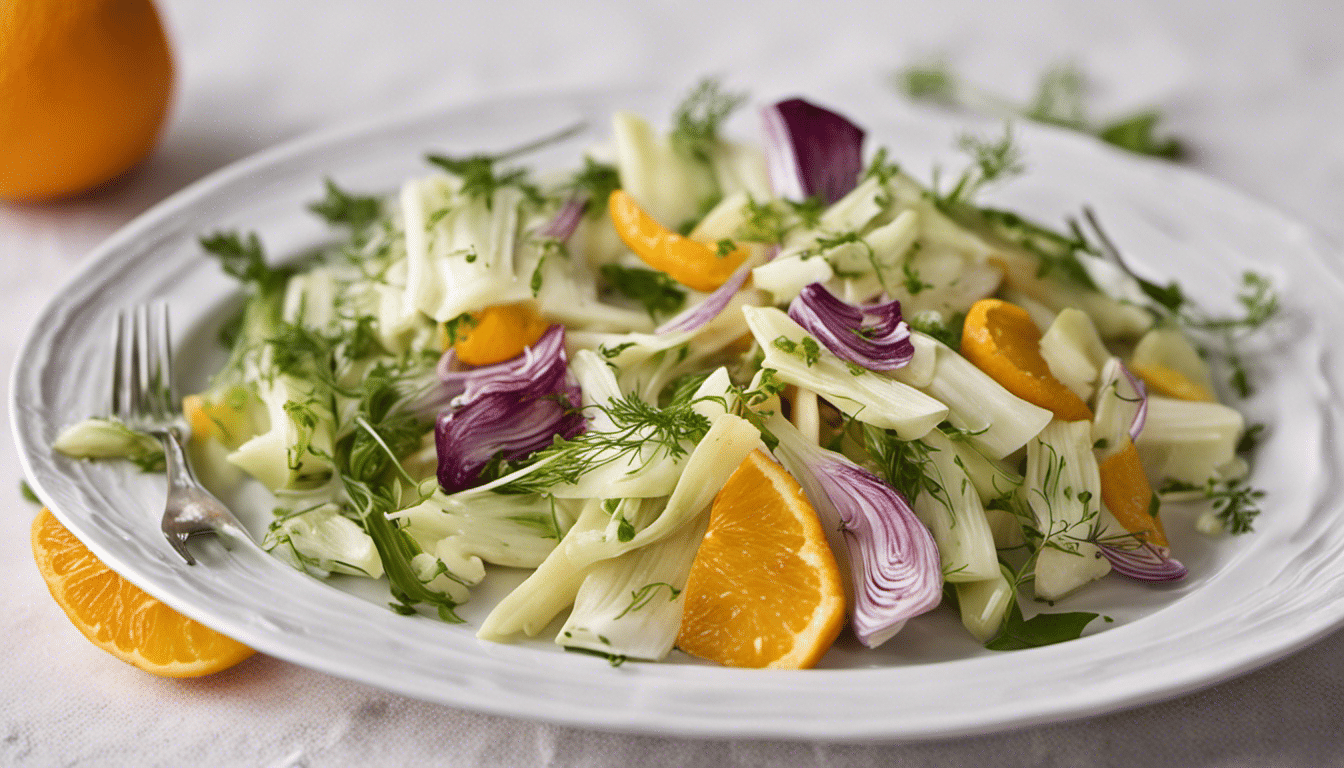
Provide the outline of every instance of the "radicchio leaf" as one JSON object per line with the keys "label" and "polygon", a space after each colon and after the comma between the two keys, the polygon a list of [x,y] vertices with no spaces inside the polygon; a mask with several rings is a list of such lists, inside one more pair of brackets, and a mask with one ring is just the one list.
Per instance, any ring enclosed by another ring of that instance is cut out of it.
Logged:
{"label": "radicchio leaf", "polygon": [[899,300],[870,305],[852,305],[834,296],[819,282],[805,286],[789,305],[788,315],[828,349],[842,359],[870,370],[893,370],[907,365],[915,355],[909,327],[902,319]]}
{"label": "radicchio leaf", "polygon": [[897,633],[908,619],[934,609],[942,598],[942,580],[939,550],[931,532],[920,522],[905,497],[871,473],[841,455],[812,444],[788,422],[777,415],[770,417],[766,425],[779,440],[777,452],[789,472],[798,480],[826,527],[841,530],[848,556],[853,586],[851,625],[858,639],[867,647],[876,647]]}
{"label": "radicchio leaf", "polygon": [[1179,580],[1187,576],[1188,570],[1183,564],[1171,557],[1167,548],[1146,542],[1139,542],[1139,547],[1125,548],[1099,542],[1097,546],[1110,563],[1114,571],[1130,578],[1148,582],[1163,582]]}
{"label": "radicchio leaf", "polygon": [[537,232],[543,237],[566,241],[571,237],[581,221],[588,204],[586,197],[576,195],[569,198],[550,221]]}
{"label": "radicchio leaf", "polygon": [[750,263],[740,268],[721,286],[706,297],[704,301],[676,315],[655,330],[657,334],[696,330],[714,319],[729,303],[733,297],[744,285],[751,272]]}
{"label": "radicchio leaf", "polygon": [[1120,371],[1127,380],[1137,398],[1138,403],[1128,431],[1131,441],[1137,440],[1146,422],[1148,407],[1148,395],[1145,383],[1134,375],[1126,366],[1117,362]]}
{"label": "radicchio leaf", "polygon": [[567,359],[564,349],[564,326],[554,325],[531,347],[514,360],[465,372],[448,372],[463,392],[454,399],[454,408],[440,414],[436,422],[435,434],[438,457],[438,481],[445,491],[450,493],[473,486],[488,463],[498,455],[507,460],[519,458],[550,445],[555,435],[568,439],[583,431],[587,424],[578,409],[581,403],[579,386],[567,381]]}
{"label": "radicchio leaf", "polygon": [[833,204],[856,187],[863,168],[862,151],[864,131],[839,114],[801,99],[796,98],[779,102],[762,110],[765,129],[767,162],[773,189],[779,197],[797,201],[819,196],[827,205]]}

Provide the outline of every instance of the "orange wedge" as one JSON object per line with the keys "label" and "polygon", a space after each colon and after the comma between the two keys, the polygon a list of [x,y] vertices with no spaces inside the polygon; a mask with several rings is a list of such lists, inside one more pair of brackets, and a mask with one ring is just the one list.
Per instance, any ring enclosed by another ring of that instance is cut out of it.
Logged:
{"label": "orange wedge", "polygon": [[1143,469],[1137,449],[1132,442],[1126,440],[1125,448],[1100,462],[1099,467],[1102,500],[1120,525],[1128,531],[1139,535],[1153,545],[1167,546],[1168,542],[1160,519],[1152,514],[1153,492]]}
{"label": "orange wedge", "polygon": [[1039,350],[1041,332],[1026,310],[1016,305],[997,299],[983,299],[973,304],[966,316],[960,350],[961,354],[1013,394],[1029,402],[1053,412],[1057,418],[1067,421],[1092,419],[1091,410],[1081,398],[1051,374],[1049,367]]}
{"label": "orange wedge", "polygon": [[196,677],[227,669],[253,654],[252,649],[179,614],[119,576],[100,561],[44,507],[31,524],[31,542],[37,566],[53,597],[79,631],[101,649],[152,674],[168,677]]}
{"label": "orange wedge", "polygon": [[815,513],[797,482],[759,449],[746,458],[714,499],[707,531],[693,563],[685,590],[684,612],[677,645],[687,653],[729,666],[798,669],[813,666],[832,644],[843,626],[846,607],[840,572]]}
{"label": "orange wedge", "polygon": [[608,205],[615,229],[625,244],[649,266],[665,273],[678,282],[697,291],[710,292],[722,286],[749,256],[749,250],[738,248],[722,256],[717,248],[682,236],[665,228],[640,207],[636,201],[622,190],[612,191]]}
{"label": "orange wedge", "polygon": [[470,365],[488,365],[512,359],[522,353],[525,348],[537,342],[549,327],[549,323],[541,317],[529,302],[492,306],[473,314],[474,325],[462,332],[453,347],[459,361]]}
{"label": "orange wedge", "polygon": [[1165,396],[1190,401],[1217,402],[1217,398],[1206,388],[1176,369],[1157,364],[1141,364],[1133,363],[1129,367],[1132,372],[1145,382],[1154,393]]}

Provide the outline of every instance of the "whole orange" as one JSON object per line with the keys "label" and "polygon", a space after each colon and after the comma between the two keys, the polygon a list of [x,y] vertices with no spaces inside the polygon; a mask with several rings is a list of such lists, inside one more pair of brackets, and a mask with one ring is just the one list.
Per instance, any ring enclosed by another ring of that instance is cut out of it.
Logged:
{"label": "whole orange", "polygon": [[86,190],[126,171],[150,151],[166,116],[172,90],[173,70],[171,51],[159,16],[151,0],[0,0],[0,199],[15,201],[53,199]]}

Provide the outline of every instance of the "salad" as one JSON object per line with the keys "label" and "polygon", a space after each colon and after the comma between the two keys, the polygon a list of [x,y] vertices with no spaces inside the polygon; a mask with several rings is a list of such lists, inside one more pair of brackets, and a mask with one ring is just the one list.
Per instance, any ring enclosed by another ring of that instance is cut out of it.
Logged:
{"label": "salad", "polygon": [[[428,169],[389,198],[351,193],[330,180],[312,210],[342,234],[339,243],[297,263],[272,264],[256,233],[214,232],[199,241],[247,289],[247,303],[221,335],[231,354],[206,390],[183,400],[197,470],[215,487],[253,478],[277,499],[263,547],[306,573],[386,579],[397,611],[452,620],[493,566],[533,571],[481,624],[480,637],[503,641],[548,630],[567,612],[557,643],[613,659],[662,660],[678,645],[686,611],[728,490],[772,477],[788,510],[823,544],[809,563],[839,576],[830,601],[864,646],[900,643],[899,629],[940,606],[955,606],[968,633],[993,650],[1029,647],[1080,637],[1097,614],[1033,610],[1032,599],[1053,603],[1108,575],[1157,584],[1186,576],[1164,526],[1193,524],[1208,535],[1249,532],[1261,493],[1245,483],[1253,429],[1218,394],[1250,389],[1236,342],[1271,319],[1278,305],[1267,279],[1246,274],[1239,318],[1208,315],[1173,285],[1149,281],[1132,271],[1091,210],[1059,231],[977,201],[980,191],[1024,169],[1008,127],[1000,138],[962,137],[969,167],[948,184],[920,185],[846,117],[800,98],[764,107],[764,147],[726,139],[720,128],[745,99],[705,80],[677,108],[666,134],[634,114],[615,113],[609,142],[589,150],[576,170],[540,173],[521,164],[530,151],[558,137],[492,155],[427,155]],[[72,457],[127,457],[148,470],[163,464],[157,441],[104,418],[69,427],[54,446]],[[1171,519],[1160,512],[1169,503],[1203,504],[1203,510]],[[1224,361],[1229,383],[1216,382],[1208,359]]]}

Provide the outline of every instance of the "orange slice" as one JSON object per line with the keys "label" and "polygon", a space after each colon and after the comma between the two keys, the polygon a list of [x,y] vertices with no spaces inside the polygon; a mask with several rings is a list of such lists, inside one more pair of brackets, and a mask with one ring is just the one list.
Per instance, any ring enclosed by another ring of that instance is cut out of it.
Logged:
{"label": "orange slice", "polygon": [[1013,394],[1033,404],[1051,411],[1059,418],[1066,421],[1088,420],[1092,418],[1091,410],[1081,398],[1051,374],[1049,367],[1039,350],[1041,332],[1026,310],[1016,305],[997,299],[983,299],[973,304],[967,314],[961,341],[961,354]]}
{"label": "orange slice", "polygon": [[227,669],[253,654],[253,649],[183,616],[120,577],[99,560],[44,507],[31,524],[31,543],[37,566],[53,597],[79,631],[101,649],[152,674],[169,677],[196,677]]}
{"label": "orange slice", "polygon": [[612,192],[608,205],[615,229],[625,244],[649,266],[665,273],[678,282],[697,291],[710,292],[722,286],[749,256],[749,250],[738,248],[722,256],[717,248],[682,236],[665,228],[642,209],[632,197],[619,189]]}
{"label": "orange slice", "polygon": [[188,395],[183,398],[182,409],[191,429],[192,440],[216,439],[231,449],[238,448],[253,432],[249,416],[245,408],[247,395],[241,388],[235,388],[225,393],[222,400],[212,401],[201,395]]}
{"label": "orange slice", "polygon": [[1099,464],[1102,500],[1120,525],[1130,532],[1140,534],[1145,540],[1154,545],[1167,546],[1168,542],[1160,519],[1152,514],[1153,493],[1134,444],[1127,440],[1124,449],[1108,457]]}
{"label": "orange slice", "polygon": [[459,361],[470,365],[488,365],[512,359],[522,353],[526,347],[536,343],[551,325],[537,313],[531,303],[523,303],[491,306],[477,313],[473,313],[474,325],[462,332],[453,347]]}
{"label": "orange slice", "polygon": [[1145,382],[1154,393],[1165,396],[1189,401],[1218,402],[1216,397],[1206,388],[1176,369],[1157,364],[1145,364],[1132,363],[1129,367],[1132,372]]}
{"label": "orange slice", "polygon": [[813,666],[832,644],[843,626],[846,607],[840,572],[815,512],[795,479],[758,449],[746,458],[714,499],[707,532],[693,562],[684,593],[684,612],[677,645],[687,653],[729,666],[800,669]]}

